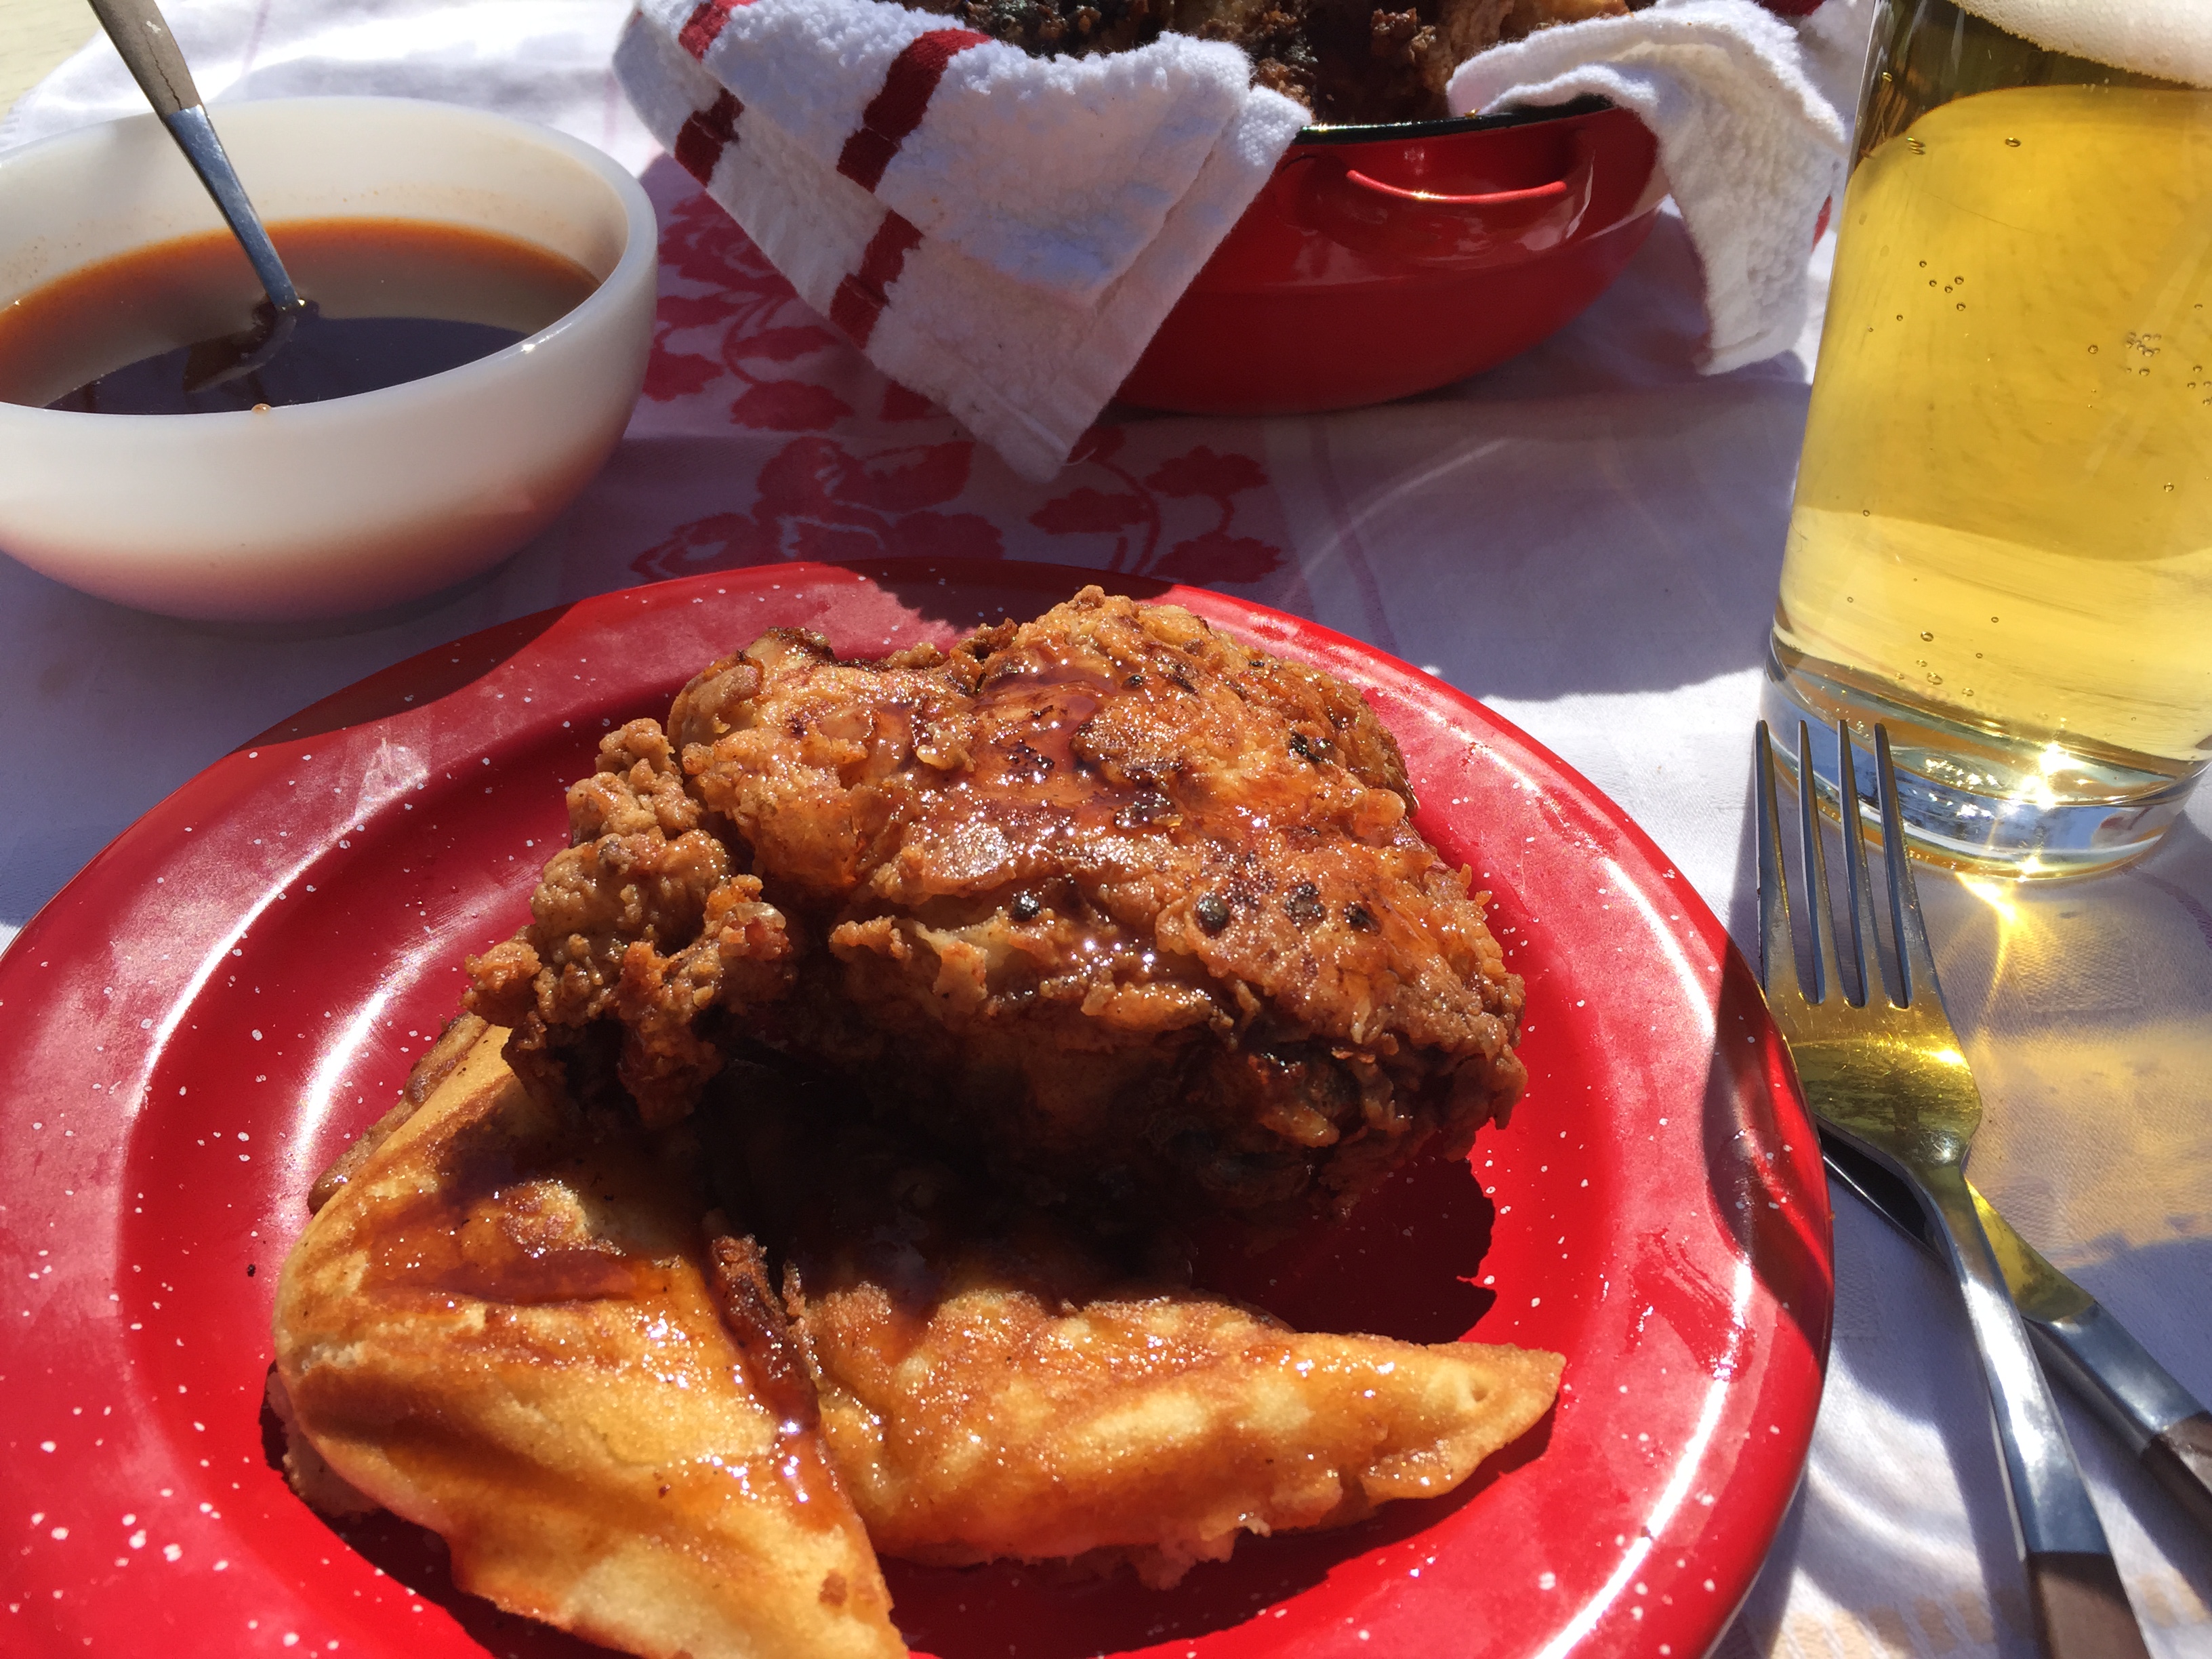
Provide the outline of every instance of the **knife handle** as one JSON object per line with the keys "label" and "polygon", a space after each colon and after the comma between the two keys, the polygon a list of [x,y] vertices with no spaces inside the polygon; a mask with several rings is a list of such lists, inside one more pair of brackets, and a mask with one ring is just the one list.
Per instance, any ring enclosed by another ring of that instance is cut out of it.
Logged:
{"label": "knife handle", "polygon": [[2172,1424],[2153,1437],[2141,1454],[2143,1467],[2208,1534],[2212,1534],[2212,1413],[2200,1409],[2195,1414]]}
{"label": "knife handle", "polygon": [[2107,1554],[2031,1551],[2025,1560],[2035,1622],[2049,1659],[2096,1659],[2143,1651],[2142,1638],[2112,1559]]}
{"label": "knife handle", "polygon": [[2062,1319],[2032,1321],[2029,1328],[2044,1359],[2138,1456],[2143,1467],[2207,1534],[2212,1534],[2212,1413],[2159,1364],[2112,1314],[2094,1301]]}

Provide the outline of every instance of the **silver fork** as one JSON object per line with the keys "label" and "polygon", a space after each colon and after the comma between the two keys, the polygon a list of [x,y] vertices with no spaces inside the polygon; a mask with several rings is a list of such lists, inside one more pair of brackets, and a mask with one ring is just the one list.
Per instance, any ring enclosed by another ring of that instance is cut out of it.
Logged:
{"label": "silver fork", "polygon": [[1810,993],[1801,987],[1794,949],[1770,735],[1761,721],[1755,743],[1762,982],[1809,1103],[1824,1124],[1910,1184],[1958,1280],[1982,1362],[2041,1650],[2052,1659],[2132,1659],[2148,1653],[2046,1382],[1978,1216],[1964,1166],[1982,1108],[1967,1063],[1943,1008],[1905,843],[1887,730],[1875,726],[1881,817],[1893,951],[1878,977],[1871,961],[1881,949],[1875,929],[1849,730],[1838,724],[1838,795],[1844,832],[1851,939],[1862,999],[1849,1001],[1838,967],[1808,729],[1798,726],[1799,830],[1813,973]]}

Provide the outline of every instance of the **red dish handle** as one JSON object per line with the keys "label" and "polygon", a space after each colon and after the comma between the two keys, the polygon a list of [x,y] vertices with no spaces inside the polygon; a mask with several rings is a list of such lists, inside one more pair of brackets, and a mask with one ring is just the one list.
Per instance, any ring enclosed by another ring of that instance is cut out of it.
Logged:
{"label": "red dish handle", "polygon": [[1358,188],[1402,201],[1432,206],[1453,206],[1486,210],[1520,205],[1535,205],[1565,198],[1569,187],[1566,178],[1525,189],[1466,195],[1437,194],[1391,185],[1356,170],[1347,169],[1344,176],[1347,182]]}
{"label": "red dish handle", "polygon": [[1591,204],[1598,146],[1579,131],[1566,141],[1554,163],[1560,175],[1533,185],[1468,193],[1442,193],[1388,182],[1340,163],[1316,160],[1300,168],[1298,220],[1358,255],[1387,266],[1449,264],[1463,269],[1515,262],[1558,246],[1574,236]]}

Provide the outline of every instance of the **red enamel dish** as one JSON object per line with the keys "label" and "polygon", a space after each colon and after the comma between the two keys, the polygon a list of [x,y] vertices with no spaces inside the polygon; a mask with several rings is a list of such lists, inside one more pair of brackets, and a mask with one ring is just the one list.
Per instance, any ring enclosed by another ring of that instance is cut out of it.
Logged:
{"label": "red enamel dish", "polygon": [[1648,235],[1665,188],[1652,133],[1632,112],[1591,101],[1497,117],[1380,126],[1307,129],[1169,314],[1119,392],[1128,404],[1174,411],[1252,416],[1317,411],[1385,401],[1450,384],[1525,350],[1578,316],[1616,277]]}
{"label": "red enamel dish", "polygon": [[[1091,577],[1047,566],[912,562],[854,568],[797,564],[738,570],[595,598],[428,653],[327,700],[206,769],[100,854],[0,957],[0,1486],[9,1496],[0,1648],[11,1655],[581,1656],[581,1645],[454,1591],[428,1536],[388,1519],[337,1529],[295,1500],[271,1464],[262,1407],[273,1282],[317,1170],[384,1108],[461,991],[460,958],[516,927],[539,860],[566,837],[562,795],[611,721],[659,711],[689,672],[772,624],[816,627],[852,654],[1042,610]],[[1358,684],[1404,744],[1428,836],[1495,895],[1492,920],[1527,986],[1528,1097],[1465,1163],[1437,1161],[1397,1178],[1352,1217],[1240,1266],[1222,1285],[1312,1326],[1545,1345],[1568,1355],[1565,1392],[1551,1416],[1449,1498],[1399,1505],[1343,1532],[1249,1540],[1167,1593],[1121,1577],[1074,1586],[1016,1569],[890,1569],[898,1624],[918,1651],[947,1659],[1271,1656],[1705,1654],[1751,1583],[1800,1476],[1820,1389],[1831,1307],[1830,1226],[1816,1140],[1753,980],[1718,923],[1650,839],[1560,762],[1450,687],[1315,624],[1203,591],[1145,586],[1248,641]]]}

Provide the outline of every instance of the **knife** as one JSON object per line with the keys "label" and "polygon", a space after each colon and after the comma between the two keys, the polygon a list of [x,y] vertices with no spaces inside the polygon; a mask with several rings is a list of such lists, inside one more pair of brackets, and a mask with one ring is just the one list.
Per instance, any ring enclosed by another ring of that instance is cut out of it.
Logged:
{"label": "knife", "polygon": [[[2212,1413],[2150,1355],[2112,1314],[2043,1257],[1975,1190],[1972,1194],[1984,1231],[2046,1370],[2069,1387],[2119,1439],[2134,1451],[2143,1468],[2208,1534],[2212,1534]],[[1904,1183],[1823,1127],[1821,1136],[1825,1161],[1835,1178],[1924,1249],[1935,1251],[1921,1208]]]}

